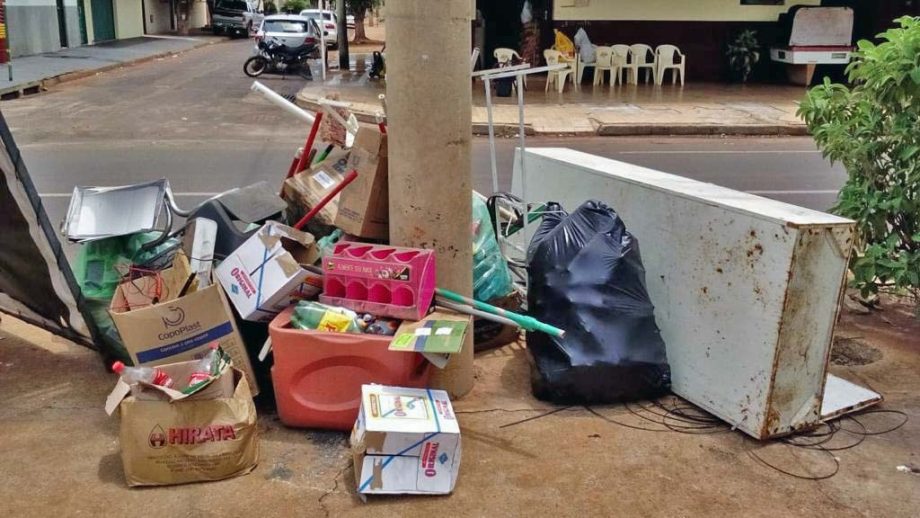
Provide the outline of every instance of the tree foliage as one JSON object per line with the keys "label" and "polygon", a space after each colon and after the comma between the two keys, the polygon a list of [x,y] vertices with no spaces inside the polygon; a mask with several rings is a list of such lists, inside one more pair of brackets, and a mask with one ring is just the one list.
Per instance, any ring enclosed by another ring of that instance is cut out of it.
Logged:
{"label": "tree foliage", "polygon": [[845,165],[848,177],[833,210],[839,214],[857,221],[859,233],[856,252],[850,263],[855,285],[866,297],[883,290],[908,291],[917,299],[920,294],[920,17],[903,17],[896,20],[897,25],[879,36],[881,44],[860,40],[854,61],[846,68],[851,87],[825,81],[809,91],[798,109],[825,157]]}
{"label": "tree foliage", "polygon": [[291,13],[299,14],[303,10],[308,8],[308,2],[305,0],[285,0],[282,5],[282,9],[284,12]]}

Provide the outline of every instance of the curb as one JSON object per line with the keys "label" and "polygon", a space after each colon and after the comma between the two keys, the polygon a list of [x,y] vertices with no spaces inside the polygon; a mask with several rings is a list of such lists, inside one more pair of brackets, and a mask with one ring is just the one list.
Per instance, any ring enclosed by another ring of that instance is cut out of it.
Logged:
{"label": "curb", "polygon": [[[653,124],[597,124],[595,130],[537,130],[532,123],[525,123],[525,136],[579,137],[602,136],[714,136],[722,135],[741,136],[805,136],[809,134],[805,124],[706,124],[667,123]],[[518,136],[519,124],[493,123],[495,136],[503,138]],[[317,98],[299,92],[295,97],[295,104],[315,112],[321,109]],[[351,110],[359,122],[376,124],[376,114],[361,110]],[[488,123],[483,121],[473,121],[471,134],[479,136],[488,135]]]}
{"label": "curb", "polygon": [[88,69],[80,69],[56,75],[0,89],[0,97],[19,92],[19,97],[27,93],[32,94],[47,90],[49,86],[56,85],[80,79],[121,68],[133,66],[169,56],[183,54],[190,51],[220,43],[226,40],[217,39],[215,40],[207,40],[193,46],[179,50],[167,51],[138,58],[133,60],[125,61]]}

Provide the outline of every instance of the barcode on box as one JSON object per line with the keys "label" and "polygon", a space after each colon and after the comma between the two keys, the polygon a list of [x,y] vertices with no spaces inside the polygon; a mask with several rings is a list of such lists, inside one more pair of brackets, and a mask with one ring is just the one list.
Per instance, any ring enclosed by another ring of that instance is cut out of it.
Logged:
{"label": "barcode on box", "polygon": [[328,189],[332,187],[336,182],[324,171],[320,171],[315,173],[312,178],[324,188],[322,189]]}

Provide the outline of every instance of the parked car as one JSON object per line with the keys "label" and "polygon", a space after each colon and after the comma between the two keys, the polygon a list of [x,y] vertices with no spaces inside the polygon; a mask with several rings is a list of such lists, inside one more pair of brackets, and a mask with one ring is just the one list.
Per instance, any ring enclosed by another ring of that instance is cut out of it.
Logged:
{"label": "parked car", "polygon": [[[290,48],[297,48],[310,45],[318,46],[320,29],[316,21],[308,17],[296,15],[280,14],[265,17],[255,36],[257,44],[264,40],[274,40]],[[317,50],[314,57],[318,58],[319,54]]]}
{"label": "parked car", "polygon": [[244,73],[250,77],[257,77],[266,72],[279,72],[286,75],[289,70],[298,70],[303,78],[312,80],[309,59],[319,57],[318,49],[320,41],[318,36],[321,30],[315,20],[297,15],[275,15],[266,17],[255,36],[257,52],[244,63]]}
{"label": "parked car", "polygon": [[355,27],[355,19],[354,15],[347,15],[346,18],[346,25],[347,29],[352,29],[352,31]]}
{"label": "parked car", "polygon": [[327,48],[337,49],[337,29],[338,19],[336,14],[332,11],[327,10],[321,11],[318,9],[305,9],[300,12],[300,15],[314,19],[320,24],[323,29]]}
{"label": "parked car", "polygon": [[214,34],[234,34],[244,36],[251,34],[255,28],[260,26],[264,18],[262,10],[258,3],[253,3],[248,0],[217,0],[212,13],[212,29]]}

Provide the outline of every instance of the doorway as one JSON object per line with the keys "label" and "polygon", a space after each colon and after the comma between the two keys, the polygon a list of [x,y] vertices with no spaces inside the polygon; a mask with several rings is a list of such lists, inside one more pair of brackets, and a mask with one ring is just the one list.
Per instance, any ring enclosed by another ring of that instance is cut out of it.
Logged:
{"label": "doorway", "polygon": [[94,39],[94,43],[105,41],[114,40],[116,36],[114,22],[114,12],[112,0],[90,0],[91,5]]}
{"label": "doorway", "polygon": [[64,0],[56,0],[56,8],[58,25],[59,29],[60,45],[63,48],[69,47],[68,43],[66,23],[66,12],[64,6]]}

